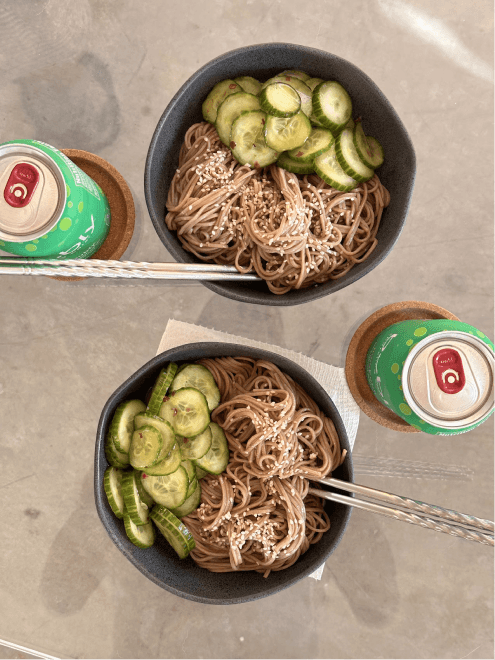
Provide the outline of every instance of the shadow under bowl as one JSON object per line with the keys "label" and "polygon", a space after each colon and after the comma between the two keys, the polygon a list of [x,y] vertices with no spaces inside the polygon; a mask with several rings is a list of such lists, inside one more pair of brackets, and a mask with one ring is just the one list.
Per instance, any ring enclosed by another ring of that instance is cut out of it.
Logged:
{"label": "shadow under bowl", "polygon": [[158,531],[155,543],[150,549],[141,549],[132,544],[127,537],[122,519],[117,519],[110,508],[103,487],[103,475],[108,466],[104,451],[105,438],[115,410],[122,401],[133,398],[144,399],[149,389],[154,383],[161,368],[168,362],[191,362],[205,357],[244,356],[271,361],[292,378],[311,396],[323,413],[334,421],[342,449],[347,449],[346,459],[333,474],[336,478],[353,482],[353,470],[349,442],[343,422],[333,402],[318,382],[302,368],[288,359],[268,351],[240,345],[216,342],[183,345],[161,353],[146,364],[126,380],[111,396],[103,408],[98,427],[95,452],[94,486],[96,506],[99,517],[111,539],[119,549],[139,571],[156,584],[175,595],[198,602],[224,605],[241,603],[263,598],[289,587],[308,576],[327,560],[341,540],[349,519],[351,508],[345,505],[326,501],[325,508],[331,520],[331,527],[317,544],[311,545],[307,552],[299,558],[295,564],[283,571],[273,572],[266,578],[255,572],[213,573],[198,566],[190,557],[182,561]]}
{"label": "shadow under bowl", "polygon": [[206,64],[187,80],[170,102],[159,121],[151,141],[145,167],[145,197],[150,216],[159,238],[176,261],[184,263],[201,263],[183,248],[175,232],[168,229],[165,223],[167,194],[178,164],[179,153],[186,131],[195,123],[202,121],[202,102],[215,84],[224,79],[248,75],[264,81],[285,69],[301,69],[312,76],[340,82],[349,93],[353,104],[353,118],[362,117],[365,133],[377,138],[384,148],[385,161],[376,173],[391,195],[390,204],[384,211],[377,235],[378,245],[367,260],[356,265],[342,278],[280,295],[271,293],[264,282],[203,283],[206,287],[219,294],[238,301],[259,304],[287,306],[313,301],[337,291],[360,279],[381,263],[393,248],[405,224],[413,188],[416,170],[415,152],[410,138],[402,122],[389,101],[373,81],[355,65],[335,55],[305,46],[281,43],[269,43],[240,48],[223,54]]}

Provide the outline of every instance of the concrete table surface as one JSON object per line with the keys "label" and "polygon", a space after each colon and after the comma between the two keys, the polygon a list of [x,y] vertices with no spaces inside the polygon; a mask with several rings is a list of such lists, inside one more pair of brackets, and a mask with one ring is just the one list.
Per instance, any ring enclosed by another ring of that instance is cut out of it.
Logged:
{"label": "concrete table surface", "polygon": [[[0,139],[37,138],[61,148],[76,148],[96,153],[115,165],[129,183],[137,206],[136,231],[124,258],[157,261],[169,259],[148,218],[143,195],[143,172],[148,145],[159,116],[177,89],[198,67],[221,53],[243,45],[273,41],[305,44],[332,52],[358,65],[377,83],[397,110],[413,140],[419,165],[407,226],[392,254],[366,278],[321,301],[288,309],[248,306],[224,299],[199,286],[168,286],[160,283],[62,282],[40,278],[2,277],[0,285],[0,590],[0,640],[52,656],[79,658],[493,658],[493,549],[355,510],[343,541],[326,565],[321,582],[306,579],[278,595],[245,605],[214,607],[181,600],[149,582],[117,551],[97,518],[92,491],[93,457],[96,426],[104,401],[123,380],[153,356],[169,317],[279,344],[343,367],[346,347],[358,324],[377,308],[395,301],[417,299],[437,303],[493,337],[493,6],[487,1],[361,0],[303,3],[292,0],[145,0],[20,0],[0,4]],[[462,466],[464,477],[411,479],[357,472],[357,481],[493,520],[493,421],[457,438],[402,434],[384,429],[362,415],[355,448],[360,455]],[[4,648],[1,657],[27,657],[23,651]]]}

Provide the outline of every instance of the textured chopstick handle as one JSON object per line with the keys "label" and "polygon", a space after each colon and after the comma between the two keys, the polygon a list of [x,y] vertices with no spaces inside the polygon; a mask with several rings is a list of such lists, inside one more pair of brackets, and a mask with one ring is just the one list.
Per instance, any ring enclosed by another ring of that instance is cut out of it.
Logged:
{"label": "textured chopstick handle", "polygon": [[89,260],[87,265],[46,267],[40,266],[33,267],[25,265],[14,265],[0,268],[0,275],[26,275],[39,276],[86,277],[125,279],[145,279],[207,281],[259,281],[258,276],[251,274],[244,274],[237,272],[207,271],[167,270],[158,270],[130,267],[115,267],[92,265]]}
{"label": "textured chopstick handle", "polygon": [[444,520],[493,532],[495,527],[492,521],[480,518],[438,506],[429,504],[393,494],[385,491],[382,491],[332,478],[324,478],[317,481],[333,487],[350,492],[398,506],[430,516],[440,517]]}
{"label": "textured chopstick handle", "polygon": [[333,501],[365,510],[408,523],[418,525],[422,527],[486,545],[494,547],[494,537],[483,533],[451,525],[396,509],[344,495],[340,495],[336,493],[310,488],[308,493]]}
{"label": "textured chopstick handle", "polygon": [[30,266],[37,265],[45,265],[53,267],[80,267],[84,268],[88,263],[91,266],[99,266],[119,269],[123,267],[142,270],[190,272],[200,271],[205,272],[238,273],[239,271],[233,266],[205,263],[206,264],[190,263],[164,262],[163,263],[147,262],[117,261],[119,260],[77,259],[60,260],[26,257],[27,258],[13,257],[2,257],[0,259],[0,264],[11,265],[26,265]]}

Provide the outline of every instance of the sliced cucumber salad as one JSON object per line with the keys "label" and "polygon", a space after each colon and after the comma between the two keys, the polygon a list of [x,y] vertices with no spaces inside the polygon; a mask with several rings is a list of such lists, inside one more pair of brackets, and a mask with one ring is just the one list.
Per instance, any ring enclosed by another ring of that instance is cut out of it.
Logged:
{"label": "sliced cucumber salad", "polygon": [[265,128],[267,117],[266,113],[259,111],[248,111],[244,112],[233,122],[230,137],[229,145],[236,160],[241,164],[256,168],[263,168],[275,162],[278,158],[278,154],[274,149],[270,148],[266,142],[265,135]]}
{"label": "sliced cucumber salad", "polygon": [[[374,170],[382,164],[384,159],[383,148],[376,138],[365,135],[361,120],[352,120],[352,101],[346,89],[337,81],[323,79],[298,70],[285,70],[262,83],[249,75],[218,82],[204,101],[203,108],[204,118],[215,126],[222,142],[231,149],[233,155],[240,164],[261,169],[276,162],[277,166],[295,174],[304,175],[315,173],[333,187],[343,191],[351,190],[374,175]],[[124,443],[116,448],[123,452]]]}
{"label": "sliced cucumber salad", "polygon": [[[210,413],[220,404],[220,391],[210,371],[202,365],[171,363],[161,370],[153,387],[148,408],[142,401],[135,399],[123,402],[117,407],[105,440],[105,453],[109,466],[105,472],[103,486],[111,509],[115,516],[123,521],[123,526],[130,541],[140,548],[149,548],[155,541],[155,525],[181,558],[185,558],[195,546],[191,533],[180,519],[192,513],[201,503],[201,491],[200,480],[209,474],[220,474],[227,466],[229,459],[228,443],[221,427],[210,420]],[[244,84],[253,86],[250,80],[241,80]],[[233,91],[230,96],[242,96]],[[227,87],[221,86],[220,91],[225,92]]]}
{"label": "sliced cucumber salad", "polygon": [[220,393],[217,385],[211,373],[206,367],[196,364],[186,364],[177,374],[172,383],[172,391],[176,391],[183,388],[193,388],[198,390],[203,393],[207,401],[208,407],[210,412],[214,410],[220,403]]}
{"label": "sliced cucumber salad", "polygon": [[257,96],[244,92],[238,92],[228,96],[218,109],[215,127],[222,142],[229,147],[230,140],[230,136],[233,123],[241,113],[248,111],[260,110],[260,102]]}
{"label": "sliced cucumber salad", "polygon": [[175,363],[170,363],[166,368],[162,369],[152,390],[148,406],[148,411],[152,414],[156,415],[158,414],[164,398],[165,397],[174,378],[178,368]]}

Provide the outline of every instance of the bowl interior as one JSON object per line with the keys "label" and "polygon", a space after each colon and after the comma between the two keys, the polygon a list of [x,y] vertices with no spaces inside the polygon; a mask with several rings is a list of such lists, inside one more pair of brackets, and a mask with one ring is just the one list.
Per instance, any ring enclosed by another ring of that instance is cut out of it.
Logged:
{"label": "bowl interior", "polygon": [[336,427],[342,448],[348,451],[345,461],[333,474],[338,478],[349,481],[353,480],[352,462],[348,438],[341,418],[335,406],[321,386],[302,368],[285,358],[269,352],[233,344],[213,343],[196,343],[175,348],[160,354],[141,368],[113,393],[103,408],[98,428],[95,455],[95,497],[98,514],[110,537],[120,550],[144,575],[163,588],[179,596],[204,603],[225,604],[245,602],[264,597],[288,587],[314,571],[328,558],[340,541],[350,516],[350,507],[326,501],[325,506],[332,523],[330,530],[288,569],[272,573],[266,578],[256,572],[222,573],[212,573],[196,565],[192,559],[180,560],[162,536],[158,532],[155,545],[147,549],[139,549],[128,540],[122,521],[116,518],[109,507],[103,487],[103,475],[108,466],[104,452],[105,437],[114,412],[119,403],[130,398],[144,398],[163,365],[170,361],[193,361],[202,357],[247,356],[270,360],[300,384],[313,399],[324,413],[332,419]]}
{"label": "bowl interior", "polygon": [[377,236],[378,245],[366,261],[355,265],[351,271],[340,279],[282,295],[272,294],[264,283],[204,283],[207,287],[232,299],[259,304],[292,305],[311,301],[338,290],[359,279],[379,264],[390,251],[397,240],[405,222],[413,187],[416,167],[414,149],[404,126],[388,100],[371,79],[356,66],[341,58],[323,51],[298,45],[274,43],[256,45],[231,51],[211,61],[196,72],[181,88],[171,101],[159,121],[150,145],[145,168],[145,196],[151,218],[159,237],[177,261],[193,263],[197,260],[182,247],[174,232],[169,231],[164,222],[168,190],[177,167],[179,151],[186,131],[194,123],[202,121],[201,105],[204,99],[215,84],[224,79],[250,74],[262,81],[285,69],[301,69],[313,76],[340,82],[350,94],[353,104],[353,117],[362,117],[365,133],[375,137],[382,144],[385,154],[384,164],[376,171],[391,195],[390,205],[385,209]]}

